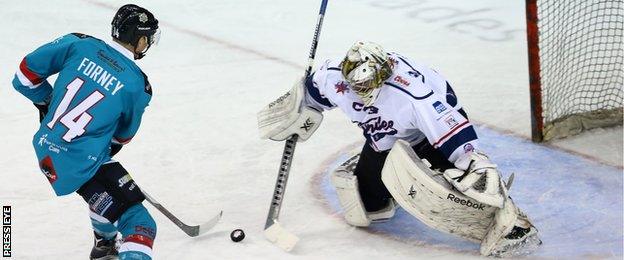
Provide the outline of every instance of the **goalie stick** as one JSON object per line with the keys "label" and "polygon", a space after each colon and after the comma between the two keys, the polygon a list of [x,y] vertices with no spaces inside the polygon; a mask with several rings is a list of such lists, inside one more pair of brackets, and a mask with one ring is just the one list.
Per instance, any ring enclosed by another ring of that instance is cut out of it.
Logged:
{"label": "goalie stick", "polygon": [[[267,239],[286,251],[290,251],[295,246],[299,239],[298,237],[283,228],[278,222],[279,214],[284,196],[284,194],[296,145],[298,139],[298,135],[294,135],[285,141],[284,149],[282,154],[281,161],[268,215],[266,221],[264,234]],[[304,78],[307,78],[311,73],[324,16],[328,0],[322,0],[318,18],[308,60],[308,66],[305,72]]]}
{"label": "goalie stick", "polygon": [[152,197],[144,191],[142,191],[147,201],[151,204],[163,214],[171,221],[175,224],[184,232],[191,237],[195,237],[200,235],[206,232],[215,226],[221,218],[223,211],[221,211],[211,219],[207,222],[200,225],[190,226],[186,224],[180,220],[168,210]]}

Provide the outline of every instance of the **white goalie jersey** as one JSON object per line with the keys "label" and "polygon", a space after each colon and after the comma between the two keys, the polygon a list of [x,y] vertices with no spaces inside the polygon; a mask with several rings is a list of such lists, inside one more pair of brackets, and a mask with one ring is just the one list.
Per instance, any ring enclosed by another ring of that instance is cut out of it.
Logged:
{"label": "white goalie jersey", "polygon": [[477,136],[473,127],[467,118],[450,85],[445,78],[433,70],[421,64],[412,61],[396,53],[389,53],[393,74],[384,82],[374,103],[367,107],[359,96],[353,92],[341,73],[340,62],[328,60],[305,82],[306,90],[304,104],[322,111],[338,107],[355,123],[363,130],[363,134],[376,151],[389,151],[397,140],[404,140],[414,145],[426,139],[437,149],[443,153],[451,162],[455,162],[462,154],[477,149]]}

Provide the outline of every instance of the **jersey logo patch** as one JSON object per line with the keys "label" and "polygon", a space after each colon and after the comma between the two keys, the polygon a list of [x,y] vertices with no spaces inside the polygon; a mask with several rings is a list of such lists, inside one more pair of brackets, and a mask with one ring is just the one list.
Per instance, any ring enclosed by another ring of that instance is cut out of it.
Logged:
{"label": "jersey logo patch", "polygon": [[410,85],[410,82],[404,79],[399,75],[397,75],[394,79],[394,81],[407,87]]}
{"label": "jersey logo patch", "polygon": [[360,112],[361,111],[365,112],[368,114],[374,114],[378,113],[378,108],[374,106],[365,106],[364,104],[356,102],[353,102],[352,104],[352,108],[356,111]]}
{"label": "jersey logo patch", "polygon": [[116,71],[119,72],[121,72],[125,70],[125,68],[121,66],[117,60],[109,56],[102,50],[98,50],[97,54],[97,58],[107,64]]}
{"label": "jersey logo patch", "polygon": [[435,110],[436,110],[438,114],[440,114],[445,111],[446,111],[447,108],[439,101],[437,101],[433,103],[433,106]]}
{"label": "jersey logo patch", "polygon": [[387,121],[383,120],[379,117],[375,117],[370,119],[365,122],[359,123],[358,126],[363,129],[363,132],[366,137],[374,141],[378,141],[388,135],[394,135],[399,132],[393,127],[394,123],[391,119]]}
{"label": "jersey logo patch", "polygon": [[58,178],[57,174],[52,163],[51,157],[47,156],[41,161],[40,162],[40,168],[41,172],[45,175],[50,183],[51,184],[53,184]]}
{"label": "jersey logo patch", "polygon": [[348,85],[345,82],[341,81],[335,84],[336,93],[343,94],[344,96],[344,93],[348,93],[349,91]]}
{"label": "jersey logo patch", "polygon": [[464,145],[463,148],[464,152],[467,153],[474,151],[474,146],[473,148],[472,144],[468,143]]}
{"label": "jersey logo patch", "polygon": [[458,125],[458,123],[452,115],[451,115],[444,120],[448,127],[451,128],[452,128]]}

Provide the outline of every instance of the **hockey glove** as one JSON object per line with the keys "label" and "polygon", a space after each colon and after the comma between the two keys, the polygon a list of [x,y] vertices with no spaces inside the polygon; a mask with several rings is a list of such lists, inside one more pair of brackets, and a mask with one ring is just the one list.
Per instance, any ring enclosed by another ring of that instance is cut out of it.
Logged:
{"label": "hockey glove", "polygon": [[283,141],[295,134],[299,136],[298,141],[305,141],[313,134],[320,125],[323,117],[321,113],[313,108],[302,105],[305,94],[303,79],[299,79],[295,84],[291,90],[274,101],[262,109],[258,114],[258,125],[261,138],[265,139],[269,139],[277,141]]}
{"label": "hockey glove", "polygon": [[110,156],[112,157],[118,153],[122,148],[123,146],[122,144],[112,143],[111,142],[111,146],[110,149],[111,147]]}
{"label": "hockey glove", "polygon": [[36,108],[38,109],[39,113],[39,122],[41,122],[48,112],[49,104],[45,103],[33,103]]}
{"label": "hockey glove", "polygon": [[487,156],[483,153],[476,151],[464,155],[458,159],[455,163],[456,168],[449,169],[444,172],[445,179],[455,187],[459,191],[465,195],[483,203],[500,208],[502,209],[506,195],[506,190],[500,179],[500,175],[497,169],[497,165],[491,162]]}

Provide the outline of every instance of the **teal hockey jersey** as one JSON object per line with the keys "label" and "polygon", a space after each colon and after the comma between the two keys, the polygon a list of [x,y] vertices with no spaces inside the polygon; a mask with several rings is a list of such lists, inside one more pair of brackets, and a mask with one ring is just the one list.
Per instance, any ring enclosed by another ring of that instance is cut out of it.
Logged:
{"label": "teal hockey jersey", "polygon": [[[34,103],[49,103],[49,111],[43,120],[32,141],[42,173],[47,177],[57,195],[65,195],[75,191],[94,175],[101,165],[111,161],[110,148],[112,142],[127,144],[136,133],[141,122],[141,117],[151,98],[152,90],[147,77],[133,60],[133,53],[115,42],[108,43],[93,37],[73,32],[40,47],[25,57],[21,62],[13,80],[13,87]],[[53,87],[47,80],[49,76],[59,73]]]}

